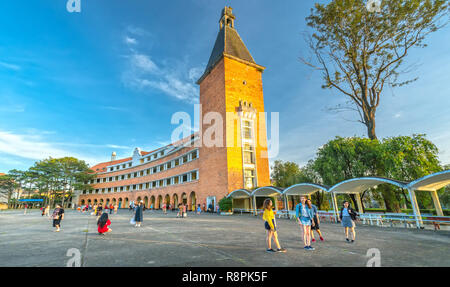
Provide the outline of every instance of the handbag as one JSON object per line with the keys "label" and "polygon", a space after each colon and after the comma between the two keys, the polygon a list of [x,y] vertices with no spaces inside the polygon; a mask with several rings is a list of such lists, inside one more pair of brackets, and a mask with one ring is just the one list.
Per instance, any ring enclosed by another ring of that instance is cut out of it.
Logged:
{"label": "handbag", "polygon": [[130,224],[134,225],[135,224],[136,224],[134,217],[132,217],[130,221]]}

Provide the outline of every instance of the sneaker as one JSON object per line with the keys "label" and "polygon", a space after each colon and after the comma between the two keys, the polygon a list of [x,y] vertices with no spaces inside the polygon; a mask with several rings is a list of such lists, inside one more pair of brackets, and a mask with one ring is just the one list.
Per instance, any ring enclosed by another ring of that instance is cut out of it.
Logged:
{"label": "sneaker", "polygon": [[354,243],[355,240],[351,240],[351,243]]}
{"label": "sneaker", "polygon": [[309,245],[308,250],[312,251],[316,249],[315,248],[311,246],[310,247]]}
{"label": "sneaker", "polygon": [[321,239],[319,240],[324,241],[324,238],[322,237],[319,238]]}
{"label": "sneaker", "polygon": [[346,240],[347,242],[351,242],[350,241],[347,237]]}
{"label": "sneaker", "polygon": [[316,240],[314,239],[312,239],[312,242],[316,242]]}
{"label": "sneaker", "polygon": [[309,246],[305,246],[304,248],[305,250],[309,250]]}
{"label": "sneaker", "polygon": [[275,252],[277,252],[275,250],[271,249],[267,249],[266,251],[270,253]]}
{"label": "sneaker", "polygon": [[278,252],[285,253],[286,251],[286,249],[284,248],[279,248],[281,249],[277,249],[276,252]]}

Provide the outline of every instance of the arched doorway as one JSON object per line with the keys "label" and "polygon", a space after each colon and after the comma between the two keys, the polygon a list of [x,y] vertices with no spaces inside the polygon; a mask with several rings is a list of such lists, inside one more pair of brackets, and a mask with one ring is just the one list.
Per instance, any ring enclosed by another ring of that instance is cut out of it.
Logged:
{"label": "arched doorway", "polygon": [[142,200],[140,196],[139,196],[136,201],[135,204],[135,205],[140,204],[138,203]]}
{"label": "arched doorway", "polygon": [[123,208],[128,208],[129,204],[129,200],[127,197],[124,199],[124,203]]}
{"label": "arched doorway", "polygon": [[85,200],[83,198],[81,201],[81,205],[85,205]]}
{"label": "arched doorway", "polygon": [[166,203],[166,205],[168,205],[172,202],[170,202],[170,197],[168,194],[165,196],[164,203]]}
{"label": "arched doorway", "polygon": [[161,209],[162,205],[162,200],[163,200],[161,195],[158,196],[157,204],[156,208],[159,209]]}
{"label": "arched doorway", "polygon": [[183,193],[181,199],[182,201],[181,202],[186,205],[187,203],[187,197],[186,193]]}
{"label": "arched doorway", "polygon": [[151,196],[150,202],[150,206],[152,209],[156,209],[155,200],[155,196]]}
{"label": "arched doorway", "polygon": [[148,203],[148,198],[146,195],[144,198],[144,204],[145,208],[149,208]]}
{"label": "arched doorway", "polygon": [[94,204],[98,204],[98,203],[97,199],[94,199]]}
{"label": "arched doorway", "polygon": [[193,190],[190,194],[189,199],[189,207],[191,211],[195,211],[196,209],[196,196],[194,191]]}
{"label": "arched doorway", "polygon": [[118,198],[120,199],[117,201],[119,201],[118,204],[118,208],[122,208],[122,205],[123,201],[122,203],[123,199],[122,198]]}
{"label": "arched doorway", "polygon": [[117,202],[116,198],[113,198],[112,203],[114,206],[115,206]]}
{"label": "arched doorway", "polygon": [[173,196],[173,207],[176,208],[178,207],[178,196],[179,195],[175,194]]}

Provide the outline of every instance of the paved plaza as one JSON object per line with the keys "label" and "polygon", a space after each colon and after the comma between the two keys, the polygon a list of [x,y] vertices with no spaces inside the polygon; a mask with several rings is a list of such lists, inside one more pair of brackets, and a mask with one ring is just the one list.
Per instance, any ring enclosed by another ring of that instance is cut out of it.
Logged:
{"label": "paved plaza", "polygon": [[168,212],[167,216],[158,211],[145,211],[143,227],[136,228],[130,224],[131,212],[121,209],[118,214],[111,216],[113,232],[104,236],[97,235],[96,218],[87,214],[67,209],[61,232],[56,233],[51,226],[51,220],[40,215],[40,211],[34,210],[24,216],[23,211],[0,211],[0,266],[66,266],[68,260],[67,251],[73,247],[81,252],[81,266],[180,266],[184,267],[207,266],[244,266],[248,267],[257,266],[353,266],[364,267],[369,259],[366,255],[369,248],[378,248],[381,253],[381,266],[450,266],[450,231],[421,230],[383,227],[357,226],[357,242],[350,244],[345,242],[342,228],[338,224],[322,223],[321,227],[326,241],[313,244],[315,251],[305,251],[300,240],[300,231],[298,226],[293,220],[277,219],[281,245],[287,249],[287,253],[265,253],[265,232],[262,219],[247,215],[220,216],[213,214],[198,215],[191,213],[184,219],[176,218],[176,212]]}

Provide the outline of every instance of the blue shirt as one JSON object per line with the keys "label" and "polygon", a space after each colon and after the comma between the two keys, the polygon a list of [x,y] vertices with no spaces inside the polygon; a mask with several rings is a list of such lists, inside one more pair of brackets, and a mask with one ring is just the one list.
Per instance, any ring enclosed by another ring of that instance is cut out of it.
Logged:
{"label": "blue shirt", "polygon": [[[302,203],[299,203],[296,207],[296,217],[299,219],[302,215],[302,217],[313,218],[313,213],[311,209],[309,209],[305,204],[304,209],[305,211],[307,216],[304,216],[303,214],[303,207]],[[302,211],[302,214],[299,213],[301,213]]]}
{"label": "blue shirt", "polygon": [[345,216],[350,216],[350,215],[347,208],[344,208],[342,214],[343,218]]}

